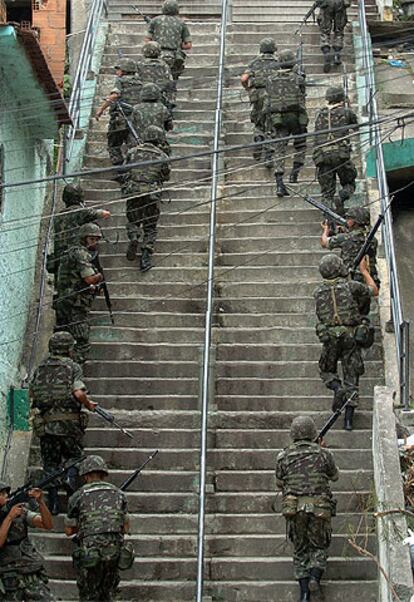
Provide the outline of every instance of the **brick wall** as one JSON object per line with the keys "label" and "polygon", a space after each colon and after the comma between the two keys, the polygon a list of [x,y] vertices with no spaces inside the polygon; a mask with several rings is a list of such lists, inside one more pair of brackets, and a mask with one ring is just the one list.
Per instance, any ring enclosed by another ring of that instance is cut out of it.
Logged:
{"label": "brick wall", "polygon": [[4,0],[0,0],[0,23],[6,23],[7,19],[7,15],[6,6]]}
{"label": "brick wall", "polygon": [[65,58],[66,12],[66,0],[44,0],[41,2],[33,1],[33,27],[39,28],[40,34],[39,42],[48,62],[49,67],[56,82],[61,87],[63,81]]}

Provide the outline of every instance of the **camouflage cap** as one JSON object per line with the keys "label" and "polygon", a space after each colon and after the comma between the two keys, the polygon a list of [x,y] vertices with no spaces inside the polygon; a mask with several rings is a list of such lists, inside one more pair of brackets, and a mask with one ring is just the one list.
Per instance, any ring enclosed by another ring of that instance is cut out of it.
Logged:
{"label": "camouflage cap", "polygon": [[169,15],[174,16],[179,14],[179,9],[178,2],[175,0],[165,0],[162,7],[162,13],[165,15]]}
{"label": "camouflage cap", "polygon": [[50,353],[61,353],[65,354],[70,352],[74,348],[75,344],[75,340],[73,336],[68,332],[64,331],[60,331],[55,333],[50,337],[48,345]]}
{"label": "camouflage cap", "polygon": [[267,54],[271,54],[275,53],[276,49],[276,45],[273,39],[271,38],[265,38],[260,41],[260,47],[259,45],[260,53]]}
{"label": "camouflage cap", "polygon": [[86,458],[81,464],[79,470],[79,475],[82,476],[89,473],[94,472],[100,472],[108,474],[108,469],[106,464],[102,457],[95,455],[91,455]]}
{"label": "camouflage cap", "polygon": [[7,491],[7,493],[10,493],[11,489],[11,488],[6,482],[2,481],[0,481],[0,492],[5,491]]}
{"label": "camouflage cap", "polygon": [[141,96],[142,101],[155,101],[160,99],[161,93],[159,88],[156,84],[152,83],[148,83],[144,85],[142,89]]}
{"label": "camouflage cap", "polygon": [[325,279],[333,279],[342,276],[346,276],[346,268],[340,256],[334,253],[329,253],[322,258],[319,264],[319,269],[321,276]]}
{"label": "camouflage cap", "polygon": [[338,86],[339,87],[329,87],[326,92],[326,99],[328,103],[333,103],[342,102],[345,98],[345,92],[343,88]]}
{"label": "camouflage cap", "polygon": [[362,226],[369,225],[370,223],[370,214],[367,208],[363,207],[352,207],[347,209],[345,215],[346,219],[351,219],[358,224]]}
{"label": "camouflage cap", "polygon": [[151,41],[143,45],[142,52],[142,53],[145,58],[157,58],[160,56],[161,52],[161,48],[157,41]]}
{"label": "camouflage cap", "polygon": [[295,53],[291,50],[284,50],[279,54],[279,58],[280,66],[283,68],[288,68],[293,67],[296,63],[296,58]]}
{"label": "camouflage cap", "polygon": [[66,206],[74,205],[82,203],[84,199],[83,189],[78,185],[75,186],[71,184],[67,184],[64,188],[62,196],[62,200]]}
{"label": "camouflage cap", "polygon": [[165,138],[164,131],[160,128],[156,126],[152,125],[147,127],[144,131],[142,135],[142,138],[144,142],[160,142],[164,141]]}
{"label": "camouflage cap", "polygon": [[132,73],[132,74],[136,72],[136,64],[134,60],[130,59],[122,59],[115,65],[115,69],[121,69],[123,72],[128,73]]}
{"label": "camouflage cap", "polygon": [[307,416],[299,416],[292,421],[290,431],[290,435],[293,441],[304,440],[308,440],[312,441],[316,440],[318,433],[314,422],[312,418]]}
{"label": "camouflage cap", "polygon": [[98,224],[91,222],[89,223],[83,224],[79,229],[79,240],[82,241],[87,237],[90,236],[102,238],[102,234],[101,229]]}

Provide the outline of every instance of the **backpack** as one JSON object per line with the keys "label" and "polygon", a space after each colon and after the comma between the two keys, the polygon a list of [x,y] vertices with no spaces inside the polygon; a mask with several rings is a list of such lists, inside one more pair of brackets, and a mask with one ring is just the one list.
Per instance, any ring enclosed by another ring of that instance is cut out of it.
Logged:
{"label": "backpack", "polygon": [[290,70],[280,70],[274,74],[271,74],[266,83],[266,91],[268,98],[268,106],[270,113],[274,113],[297,112],[303,107],[303,94],[298,83],[297,72]]}

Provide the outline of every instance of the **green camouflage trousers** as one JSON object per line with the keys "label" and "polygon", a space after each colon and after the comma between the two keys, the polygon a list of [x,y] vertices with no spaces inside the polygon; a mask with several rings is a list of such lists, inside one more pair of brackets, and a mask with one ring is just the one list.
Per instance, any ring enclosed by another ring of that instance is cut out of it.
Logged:
{"label": "green camouflage trousers", "polygon": [[40,449],[44,472],[49,474],[57,470],[65,462],[70,460],[74,461],[82,456],[83,452],[83,446],[81,441],[69,436],[59,436],[50,434],[46,434],[40,437]]}
{"label": "green camouflage trousers", "polygon": [[287,520],[288,533],[289,539],[292,543],[294,548],[293,556],[294,568],[294,575],[296,580],[309,577],[311,568],[318,568],[324,571],[327,565],[327,555],[331,539],[332,532],[330,519],[315,518],[314,514],[301,511]]}
{"label": "green camouflage trousers", "polygon": [[64,330],[70,332],[76,341],[74,353],[74,361],[83,364],[86,360],[91,347],[89,341],[90,333],[89,314],[91,309],[87,306],[75,306],[66,301],[56,301],[55,307],[56,313],[56,324],[55,331]]}
{"label": "green camouflage trousers", "polygon": [[120,580],[118,564],[121,546],[119,535],[110,534],[88,537],[83,540],[81,546],[74,552],[74,564],[77,574],[77,583],[79,591],[79,598],[80,602],[92,601],[101,602],[113,602]]}
{"label": "green camouflage trousers", "polygon": [[178,80],[179,76],[184,72],[185,66],[186,54],[181,49],[173,50],[162,48],[161,57],[168,65],[170,67],[173,78],[174,81]]}
{"label": "green camouflage trousers", "polygon": [[[275,174],[280,175],[284,174],[285,157],[286,157],[289,140],[289,136],[294,135],[306,134],[307,130],[307,117],[306,112],[297,113],[271,114],[272,127],[271,138],[285,138],[272,144],[275,155]],[[306,148],[306,136],[293,139],[294,153],[293,158],[293,162],[299,165],[303,165],[305,160]]]}
{"label": "green camouflage trousers", "polygon": [[141,227],[143,231],[143,238],[141,246],[142,249],[147,249],[153,252],[157,234],[157,225],[160,215],[159,202],[161,198],[161,193],[155,192],[148,195],[136,198],[127,199],[126,208],[127,225],[126,227],[129,240],[139,240]]}
{"label": "green camouflage trousers", "polygon": [[48,602],[54,602],[54,598],[48,586],[48,580],[45,570],[29,574],[7,573],[0,576],[0,602],[27,602],[31,601]]}
{"label": "green camouflage trousers", "polygon": [[345,9],[337,10],[333,7],[327,7],[322,9],[321,7],[317,21],[320,29],[320,48],[331,48],[331,32],[333,32],[332,43],[333,50],[340,51],[343,47],[344,31],[347,21],[347,14]]}
{"label": "green camouflage trousers", "polygon": [[129,136],[129,130],[123,117],[115,113],[111,115],[108,127],[107,138],[108,154],[109,152],[110,159],[113,165],[119,165],[123,163],[124,157],[122,150],[122,145],[127,143]]}
{"label": "green camouflage trousers", "polygon": [[331,209],[338,210],[334,203],[334,199],[336,191],[338,177],[341,187],[348,193],[348,198],[352,196],[355,191],[355,182],[357,175],[356,167],[351,159],[346,160],[337,156],[328,161],[318,164],[317,169],[317,178],[321,189],[321,193],[326,203]]}

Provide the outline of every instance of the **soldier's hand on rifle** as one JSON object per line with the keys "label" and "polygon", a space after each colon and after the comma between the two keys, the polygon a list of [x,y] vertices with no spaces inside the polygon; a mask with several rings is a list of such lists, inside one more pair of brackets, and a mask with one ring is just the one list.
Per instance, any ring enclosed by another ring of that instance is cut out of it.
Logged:
{"label": "soldier's hand on rifle", "polygon": [[111,217],[111,212],[107,210],[103,210],[102,213],[102,218],[105,219],[109,219],[107,218]]}
{"label": "soldier's hand on rifle", "polygon": [[23,504],[15,504],[11,509],[8,514],[8,516],[12,521],[26,513],[26,509]]}
{"label": "soldier's hand on rifle", "polygon": [[320,438],[319,440],[318,438],[318,442],[320,446],[320,447],[325,448],[327,447],[324,438]]}
{"label": "soldier's hand on rifle", "polygon": [[321,222],[321,227],[324,232],[329,232],[330,228],[329,224],[328,224],[327,220],[323,220],[325,221]]}
{"label": "soldier's hand on rifle", "polygon": [[84,404],[87,409],[92,412],[94,412],[97,405],[98,405],[97,403],[92,401],[93,400],[88,399],[86,403]]}
{"label": "soldier's hand on rifle", "polygon": [[366,256],[364,256],[361,261],[359,265],[360,272],[363,274],[365,273],[369,273],[368,265]]}
{"label": "soldier's hand on rifle", "polygon": [[38,488],[34,488],[34,489],[29,490],[28,495],[36,500],[36,502],[40,503],[43,499],[43,496],[44,494],[42,490]]}

